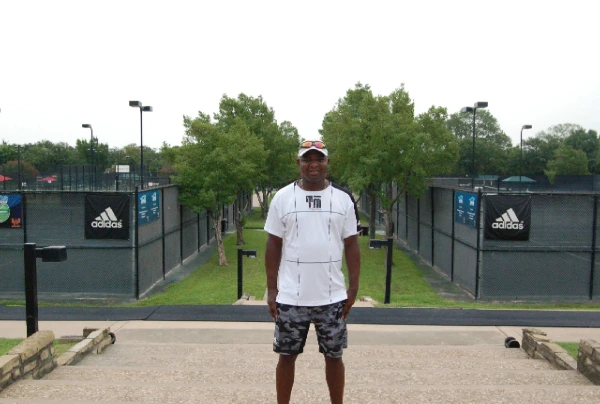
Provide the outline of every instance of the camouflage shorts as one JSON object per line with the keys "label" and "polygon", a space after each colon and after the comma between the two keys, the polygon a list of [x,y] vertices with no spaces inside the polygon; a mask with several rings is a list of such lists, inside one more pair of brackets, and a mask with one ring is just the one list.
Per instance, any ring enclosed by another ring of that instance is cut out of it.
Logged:
{"label": "camouflage shorts", "polygon": [[307,307],[303,306],[295,306],[277,303],[278,316],[275,327],[273,350],[278,353],[292,355],[302,353],[310,326],[311,321],[315,326],[316,333],[320,352],[329,357],[342,357],[343,349],[347,347],[347,332],[346,323],[341,316],[345,302],[344,301],[322,306]]}

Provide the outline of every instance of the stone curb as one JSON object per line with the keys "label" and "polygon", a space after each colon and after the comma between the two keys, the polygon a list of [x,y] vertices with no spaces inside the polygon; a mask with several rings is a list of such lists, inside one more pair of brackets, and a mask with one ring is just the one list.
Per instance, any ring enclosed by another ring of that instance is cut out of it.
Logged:
{"label": "stone curb", "polygon": [[9,385],[20,379],[39,379],[54,369],[57,365],[55,358],[55,352],[53,343],[54,339],[54,335],[52,331],[38,331],[10,350],[6,355],[0,356],[0,392]]}
{"label": "stone curb", "polygon": [[524,328],[523,333],[522,348],[531,357],[537,359],[545,359],[557,369],[562,370],[578,370],[577,361],[570,356],[565,349],[552,342],[545,332],[535,328]]}
{"label": "stone curb", "polygon": [[110,332],[110,327],[103,329],[91,329],[85,328],[83,332],[84,337],[83,339],[60,356],[56,361],[58,366],[67,366],[74,365],[83,359],[88,353],[97,354],[101,353],[108,345],[115,342],[114,334]]}

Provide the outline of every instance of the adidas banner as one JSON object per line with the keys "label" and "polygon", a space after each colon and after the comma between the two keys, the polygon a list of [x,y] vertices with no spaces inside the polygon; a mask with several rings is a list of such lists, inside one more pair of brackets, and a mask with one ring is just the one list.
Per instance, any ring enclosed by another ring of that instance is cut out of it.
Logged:
{"label": "adidas banner", "polygon": [[129,211],[130,201],[129,196],[111,195],[85,195],[85,239],[129,239]]}
{"label": "adidas banner", "polygon": [[494,195],[492,196],[486,196],[485,225],[484,238],[491,240],[514,240],[521,241],[528,240],[531,226],[531,197],[527,196]]}

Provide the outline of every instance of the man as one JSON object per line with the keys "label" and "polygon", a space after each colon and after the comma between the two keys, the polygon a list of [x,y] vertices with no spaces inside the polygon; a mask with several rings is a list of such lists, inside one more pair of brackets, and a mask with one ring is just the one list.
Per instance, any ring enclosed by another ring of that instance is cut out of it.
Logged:
{"label": "man", "polygon": [[[346,371],[342,359],[343,349],[347,347],[346,319],[355,301],[359,287],[360,255],[357,233],[357,219],[353,200],[348,192],[334,185],[327,179],[329,161],[327,147],[322,141],[305,141],[300,145],[297,161],[302,178],[279,190],[273,198],[265,225],[268,236],[265,258],[269,311],[275,322],[274,351],[280,354],[276,372],[277,404],[289,404],[294,381],[296,358],[303,350],[311,321],[315,326],[319,348],[325,359],[326,379],[332,404],[342,404]],[[349,285],[347,291],[342,270],[342,255],[344,251],[348,269]]]}

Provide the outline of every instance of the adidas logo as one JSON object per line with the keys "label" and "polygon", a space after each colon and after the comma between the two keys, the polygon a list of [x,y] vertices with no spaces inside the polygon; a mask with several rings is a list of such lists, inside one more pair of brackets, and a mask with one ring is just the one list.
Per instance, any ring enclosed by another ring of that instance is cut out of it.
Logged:
{"label": "adidas logo", "polygon": [[494,223],[492,223],[492,228],[496,229],[519,230],[525,229],[523,222],[520,222],[513,209],[509,208],[502,216],[496,219]]}
{"label": "adidas logo", "polygon": [[102,212],[100,216],[96,217],[95,220],[90,224],[94,228],[122,228],[122,221],[117,218],[113,211],[111,207],[109,207]]}

